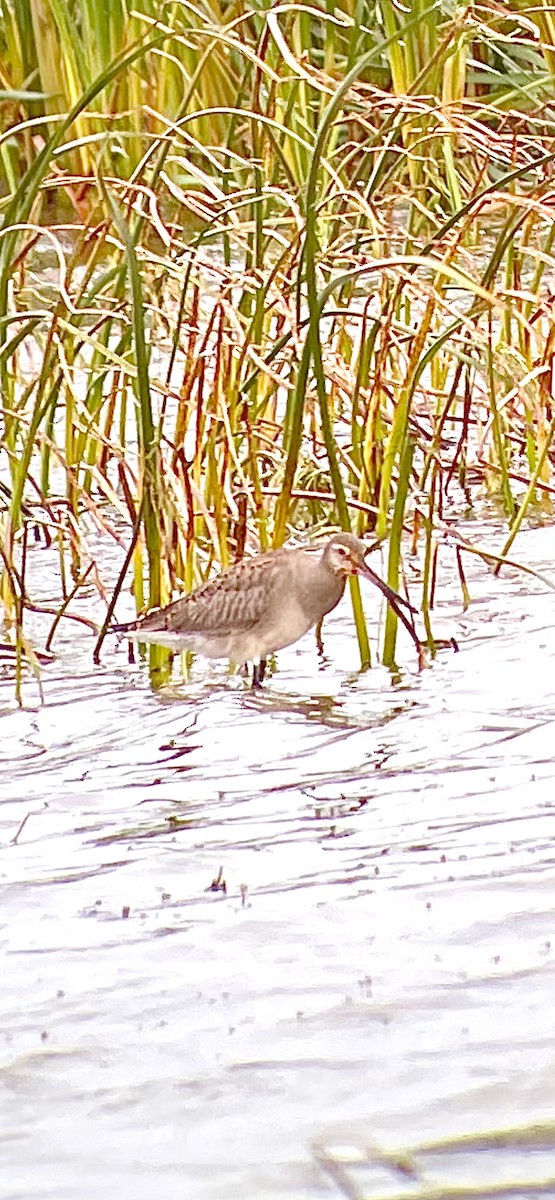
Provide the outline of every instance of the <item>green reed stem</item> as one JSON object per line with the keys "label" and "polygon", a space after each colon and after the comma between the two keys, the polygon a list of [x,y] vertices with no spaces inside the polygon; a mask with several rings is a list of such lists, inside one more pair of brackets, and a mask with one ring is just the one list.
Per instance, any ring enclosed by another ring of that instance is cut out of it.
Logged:
{"label": "green reed stem", "polygon": [[[398,592],[401,555],[401,544],[404,516],[409,487],[414,451],[414,441],[407,436],[400,456],[399,477],[391,523],[389,540],[388,573],[388,585]],[[394,662],[398,617],[389,604],[386,615],[383,655],[383,661],[386,666],[392,667]]]}
{"label": "green reed stem", "polygon": [[155,432],[149,381],[149,354],[144,317],[144,298],[134,242],[127,224],[124,220],[116,203],[99,175],[99,185],[112,214],[115,226],[124,245],[132,297],[132,319],[135,361],[137,369],[133,382],[138,407],[140,444],[143,461],[143,520],[149,565],[149,607],[158,606],[161,602],[160,554],[162,517],[161,512],[161,488],[158,437]]}

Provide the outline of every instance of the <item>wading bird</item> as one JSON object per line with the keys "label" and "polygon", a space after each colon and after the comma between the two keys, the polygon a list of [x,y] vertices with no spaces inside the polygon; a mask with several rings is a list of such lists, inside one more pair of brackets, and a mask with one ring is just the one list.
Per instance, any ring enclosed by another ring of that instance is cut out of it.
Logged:
{"label": "wading bird", "polygon": [[162,645],[179,652],[186,649],[212,659],[228,659],[237,664],[253,663],[252,687],[260,686],[264,677],[267,657],[296,641],[332,611],[342,598],[348,576],[359,575],[366,577],[382,592],[420,650],[420,643],[412,621],[406,614],[416,611],[371,570],[365,560],[369,547],[353,534],[339,533],[332,536],[322,548],[297,547],[272,550],[242,560],[187,595],[162,608],[156,609],[127,624],[112,626],[112,631],[135,642]]}

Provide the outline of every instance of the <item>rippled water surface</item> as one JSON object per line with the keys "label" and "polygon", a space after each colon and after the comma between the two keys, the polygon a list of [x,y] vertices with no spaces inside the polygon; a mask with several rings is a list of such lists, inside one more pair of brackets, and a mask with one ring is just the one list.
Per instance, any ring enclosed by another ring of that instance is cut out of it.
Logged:
{"label": "rippled water surface", "polygon": [[[29,678],[23,710],[16,707],[8,670],[0,681],[0,933],[2,950],[0,1100],[0,1196],[13,1200],[177,1199],[242,1200],[425,1195],[427,1187],[520,1184],[523,1197],[555,1175],[551,1120],[555,1118],[555,822],[555,595],[540,580],[510,570],[498,579],[473,559],[468,574],[474,603],[463,615],[457,590],[447,577],[439,584],[435,631],[458,638],[459,654],[446,649],[419,675],[410,643],[401,643],[401,675],[394,681],[381,666],[359,676],[355,635],[347,602],[326,621],[326,662],[319,662],[311,635],[279,656],[278,667],[260,696],[218,666],[196,662],[191,679],[153,692],[144,664],[129,665],[124,647],[106,642],[101,668],[91,666],[92,635],[65,623],[54,662],[43,669],[44,705]],[[555,582],[555,531],[547,527],[521,534],[515,554]],[[33,551],[38,590],[53,590],[49,552]],[[460,1138],[521,1127],[501,1144]],[[373,633],[379,599],[364,587]],[[493,529],[478,534],[498,549],[502,537]]]}

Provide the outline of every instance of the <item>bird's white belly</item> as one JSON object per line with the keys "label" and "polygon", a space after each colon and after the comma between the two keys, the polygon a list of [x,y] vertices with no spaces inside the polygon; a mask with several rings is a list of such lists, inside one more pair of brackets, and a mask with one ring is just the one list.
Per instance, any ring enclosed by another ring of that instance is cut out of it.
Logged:
{"label": "bird's white belly", "polygon": [[246,630],[236,630],[217,634],[181,633],[158,630],[137,630],[125,635],[133,641],[165,646],[177,653],[187,650],[212,659],[229,659],[239,664],[264,658],[295,642],[307,632],[313,623],[299,606],[293,604],[283,613],[275,614],[271,622],[262,622]]}
{"label": "bird's white belly", "polygon": [[238,633],[207,634],[187,632],[181,633],[165,630],[144,630],[138,629],[124,634],[128,639],[138,643],[160,645],[165,647],[176,653],[187,651],[213,659],[233,659],[240,663],[248,660],[256,655],[243,655],[241,647],[241,640],[245,635]]}

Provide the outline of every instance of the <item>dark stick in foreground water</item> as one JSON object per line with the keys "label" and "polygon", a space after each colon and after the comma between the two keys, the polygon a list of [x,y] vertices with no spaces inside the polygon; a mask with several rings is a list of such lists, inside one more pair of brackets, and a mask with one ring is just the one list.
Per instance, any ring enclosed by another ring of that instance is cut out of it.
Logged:
{"label": "dark stick in foreground water", "polygon": [[229,659],[238,664],[253,662],[253,688],[263,683],[267,656],[295,642],[336,607],[343,595],[348,576],[357,574],[368,578],[383,594],[411,636],[420,654],[421,644],[409,614],[417,611],[369,568],[364,559],[370,549],[357,537],[348,533],[340,533],[331,537],[321,552],[303,547],[273,550],[242,560],[212,580],[166,607],[154,610],[130,623],[112,626],[112,631],[136,642],[162,645],[179,652],[189,650],[209,658]]}

